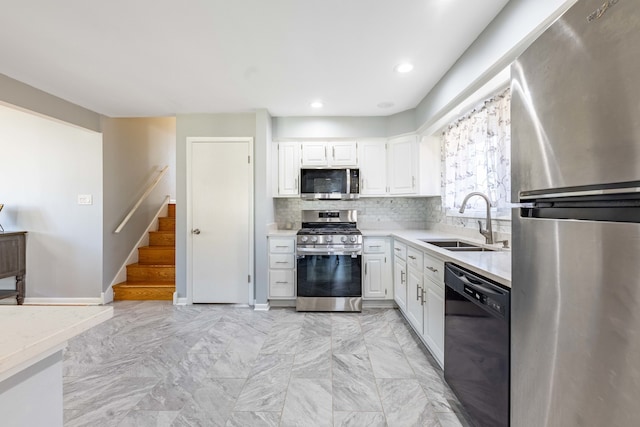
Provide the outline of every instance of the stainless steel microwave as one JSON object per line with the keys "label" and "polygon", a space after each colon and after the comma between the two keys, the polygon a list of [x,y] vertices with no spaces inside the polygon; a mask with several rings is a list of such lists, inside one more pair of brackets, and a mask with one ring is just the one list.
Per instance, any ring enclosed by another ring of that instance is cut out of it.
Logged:
{"label": "stainless steel microwave", "polygon": [[300,192],[301,199],[314,200],[338,200],[357,199],[359,196],[360,184],[359,169],[352,168],[340,169],[333,168],[315,169],[308,169],[302,168],[300,176],[301,181]]}

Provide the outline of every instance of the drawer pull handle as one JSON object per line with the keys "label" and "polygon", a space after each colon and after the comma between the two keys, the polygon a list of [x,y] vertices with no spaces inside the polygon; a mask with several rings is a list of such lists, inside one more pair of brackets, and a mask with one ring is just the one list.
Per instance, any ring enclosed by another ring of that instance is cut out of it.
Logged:
{"label": "drawer pull handle", "polygon": [[414,256],[409,255],[408,257],[414,260],[416,260],[416,257]]}
{"label": "drawer pull handle", "polygon": [[404,271],[399,272],[401,273],[401,283],[404,284],[405,282],[405,277],[404,279],[405,273]]}
{"label": "drawer pull handle", "polygon": [[276,248],[289,248],[289,246],[287,245],[277,245]]}
{"label": "drawer pull handle", "polygon": [[394,248],[395,251],[401,251],[401,249],[399,248]]}
{"label": "drawer pull handle", "polygon": [[287,264],[290,262],[284,261],[276,261],[276,264]]}
{"label": "drawer pull handle", "polygon": [[380,245],[371,245],[368,247],[373,248],[379,248],[382,246]]}
{"label": "drawer pull handle", "polygon": [[435,273],[435,272],[439,271],[436,268],[428,266],[429,267],[425,267],[429,270]]}
{"label": "drawer pull handle", "polygon": [[286,281],[276,281],[276,284],[287,284],[290,282]]}

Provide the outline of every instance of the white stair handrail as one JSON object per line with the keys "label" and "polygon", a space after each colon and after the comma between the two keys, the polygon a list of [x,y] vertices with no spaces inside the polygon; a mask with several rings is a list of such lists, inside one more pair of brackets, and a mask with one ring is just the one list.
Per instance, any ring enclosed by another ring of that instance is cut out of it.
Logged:
{"label": "white stair handrail", "polygon": [[120,232],[125,226],[138,208],[139,208],[142,203],[150,194],[157,185],[162,178],[166,173],[169,167],[168,165],[161,169],[158,175],[154,180],[147,188],[140,198],[137,202],[129,212],[114,232],[116,234],[120,233]]}

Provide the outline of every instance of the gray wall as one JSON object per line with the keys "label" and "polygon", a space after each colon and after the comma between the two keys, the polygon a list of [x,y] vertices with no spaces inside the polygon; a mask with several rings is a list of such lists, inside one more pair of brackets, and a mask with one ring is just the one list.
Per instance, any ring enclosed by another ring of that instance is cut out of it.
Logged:
{"label": "gray wall", "polygon": [[3,74],[0,74],[0,101],[35,112],[89,129],[96,131],[100,131],[100,115],[92,111],[79,106],[13,79]]}
{"label": "gray wall", "polygon": [[255,298],[256,304],[267,304],[268,294],[268,249],[267,234],[270,224],[275,222],[274,204],[272,190],[272,153],[271,146],[272,136],[271,117],[266,110],[259,110],[256,114],[256,125],[254,146],[255,172],[254,170],[255,190],[255,258]]}
{"label": "gray wall", "polygon": [[[0,203],[6,204],[0,215],[0,223],[7,229],[27,230],[27,255],[26,298],[100,298],[102,289],[102,220],[103,216],[102,159],[102,134],[63,123],[59,121],[0,105]],[[79,194],[92,196],[94,202],[90,205],[78,205],[77,200]]]}
{"label": "gray wall", "polygon": [[[186,298],[186,272],[187,238],[188,234],[187,225],[187,192],[186,184],[188,175],[186,153],[186,137],[256,137],[256,113],[239,113],[237,114],[196,114],[178,115],[176,119],[176,203],[176,289],[179,298]],[[255,158],[256,164],[261,160]]]}
{"label": "gray wall", "polygon": [[415,110],[412,109],[389,116],[333,117],[310,116],[306,117],[276,117],[272,118],[273,126],[273,139],[279,140],[284,139],[309,138],[351,138],[386,137],[398,135],[415,131],[417,127],[416,122]]}
{"label": "gray wall", "polygon": [[[106,118],[102,119],[103,139],[103,178],[104,200],[103,235],[104,248],[103,257],[103,275],[102,288],[106,290],[149,225],[167,195],[174,199],[176,194],[176,135],[176,120],[172,117],[166,118],[130,118],[118,119]],[[159,172],[167,164],[170,169],[119,234],[113,232]]]}

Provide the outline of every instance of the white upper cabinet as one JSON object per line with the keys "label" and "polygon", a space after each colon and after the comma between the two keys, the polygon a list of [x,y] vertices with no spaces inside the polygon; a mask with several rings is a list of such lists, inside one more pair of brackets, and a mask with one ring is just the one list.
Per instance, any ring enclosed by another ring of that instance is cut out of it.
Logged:
{"label": "white upper cabinet", "polygon": [[418,150],[416,136],[408,136],[390,139],[388,145],[388,174],[389,194],[395,195],[410,194],[418,194],[417,186]]}
{"label": "white upper cabinet", "polygon": [[361,184],[360,187],[360,194],[367,196],[382,196],[387,194],[387,160],[386,139],[380,139],[376,140],[365,140],[358,143],[358,154]]}
{"label": "white upper cabinet", "polygon": [[358,165],[357,150],[357,143],[354,141],[336,141],[326,142],[306,141],[302,143],[302,167],[309,167],[336,166],[350,166],[354,167]]}
{"label": "white upper cabinet", "polygon": [[441,195],[440,186],[440,170],[441,166],[440,141],[439,137],[422,137],[414,135],[390,138],[387,145],[387,183],[389,195],[406,195],[437,196]]}
{"label": "white upper cabinet", "polygon": [[277,189],[275,189],[276,196],[295,196],[299,195],[300,154],[300,143],[296,142],[282,142],[277,144],[277,153],[278,165],[277,170],[278,174],[277,179]]}

